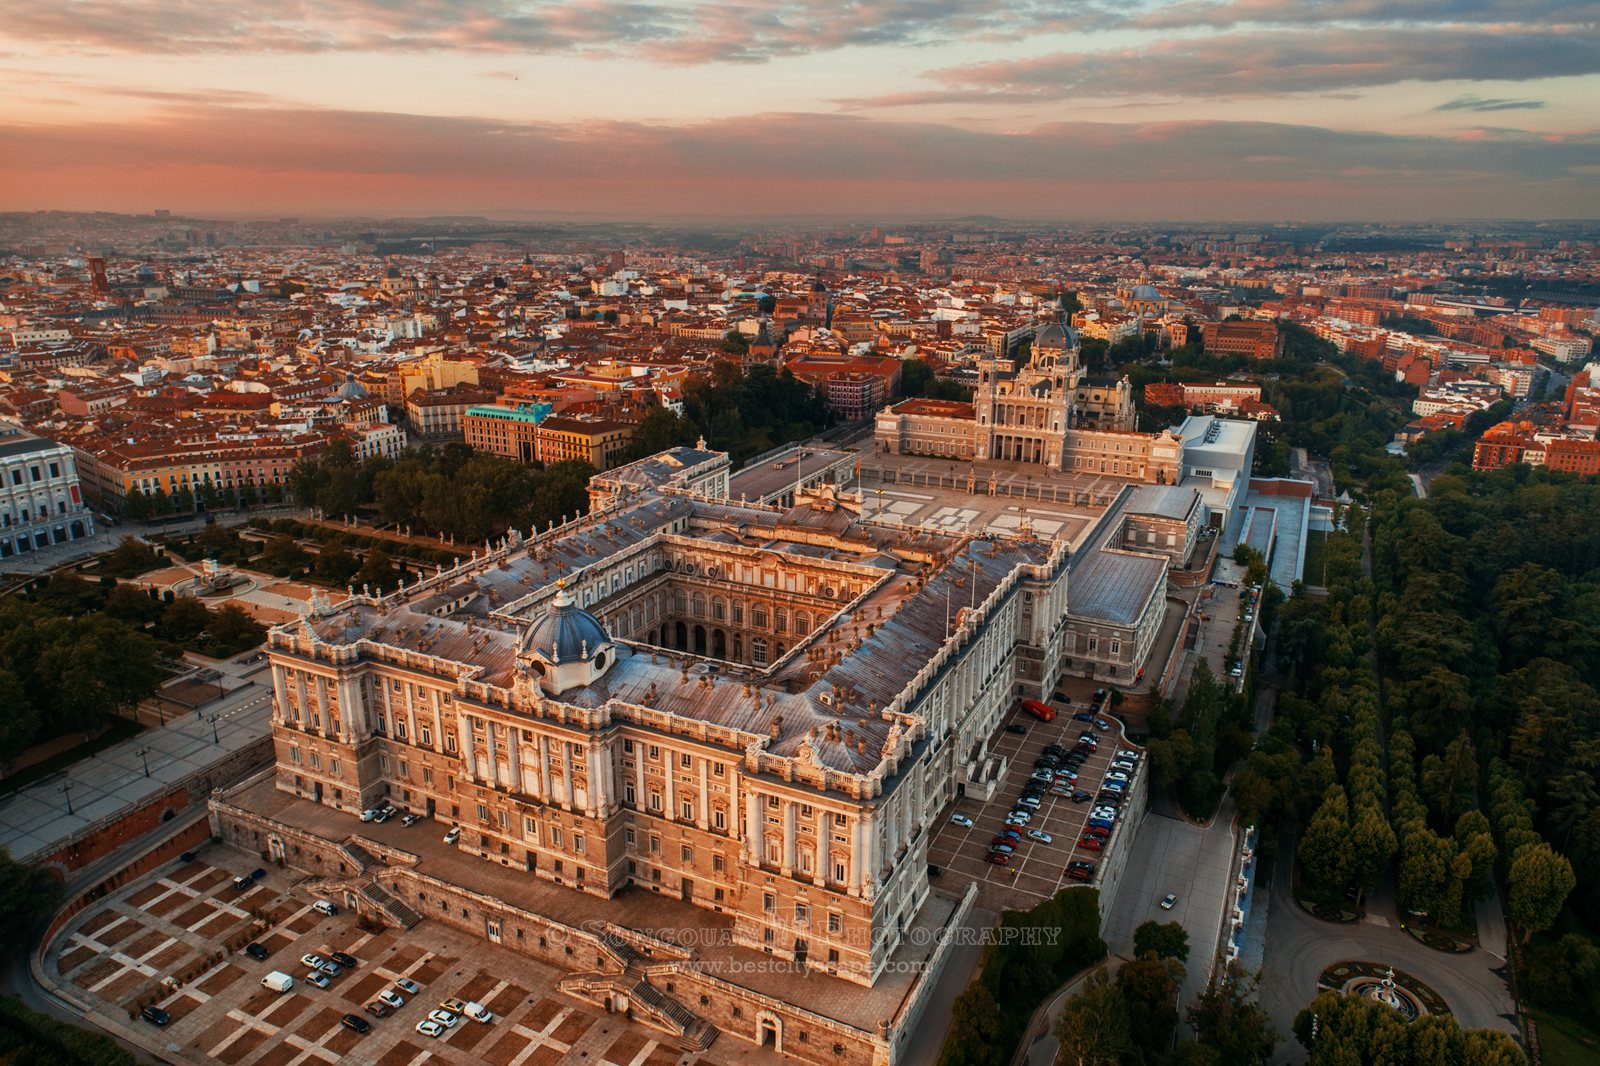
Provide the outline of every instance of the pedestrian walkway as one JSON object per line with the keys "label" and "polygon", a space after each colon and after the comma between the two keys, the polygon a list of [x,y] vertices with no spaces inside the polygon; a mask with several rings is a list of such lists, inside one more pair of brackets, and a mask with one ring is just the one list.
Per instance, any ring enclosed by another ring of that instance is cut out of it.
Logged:
{"label": "pedestrian walkway", "polygon": [[50,852],[62,843],[229,758],[270,736],[270,689],[251,681],[219,701],[178,717],[77,762],[64,771],[48,776],[0,799],[0,847],[6,847],[19,861]]}

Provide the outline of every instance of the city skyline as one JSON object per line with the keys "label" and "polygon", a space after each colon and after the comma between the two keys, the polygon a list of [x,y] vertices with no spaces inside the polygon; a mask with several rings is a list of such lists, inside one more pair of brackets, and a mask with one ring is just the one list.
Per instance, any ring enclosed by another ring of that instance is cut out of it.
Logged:
{"label": "city skyline", "polygon": [[9,209],[150,210],[236,215],[304,214],[599,213],[625,217],[986,214],[1047,219],[1592,218],[1600,198],[1600,45],[1595,3],[1536,0],[1511,12],[1469,0],[1430,0],[1398,13],[1358,0],[1303,6],[1268,0],[1106,6],[997,3],[977,11],[955,3],[860,2],[818,14],[800,3],[521,3],[510,0],[394,7],[371,0],[338,0],[265,18],[179,0],[142,4],[96,0],[13,12],[0,32],[0,82],[13,104],[1,126],[0,198]]}

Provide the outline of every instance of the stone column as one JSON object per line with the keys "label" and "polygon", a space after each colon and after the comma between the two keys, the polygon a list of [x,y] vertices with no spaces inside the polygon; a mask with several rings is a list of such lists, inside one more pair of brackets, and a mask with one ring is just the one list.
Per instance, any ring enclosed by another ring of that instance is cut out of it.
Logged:
{"label": "stone column", "polygon": [[670,749],[663,747],[664,791],[664,815],[670,821],[677,821],[679,816],[676,805],[675,776],[677,755]]}
{"label": "stone column", "polygon": [[762,832],[758,795],[752,792],[745,796],[746,816],[746,847],[747,861],[752,865],[759,865],[761,861]]}
{"label": "stone column", "polygon": [[519,740],[520,731],[514,723],[506,723],[505,727],[507,742],[509,788],[516,793],[524,791]]}
{"label": "stone column", "polygon": [[541,733],[539,737],[540,759],[540,800],[548,805],[553,802],[551,787],[550,762],[550,752],[551,740],[548,734]]}
{"label": "stone column", "polygon": [[[860,823],[863,843],[862,852],[864,860],[870,858],[878,845],[878,834],[876,828],[876,813],[871,811],[863,811]],[[863,894],[869,893],[876,880],[875,864],[869,861],[862,861],[860,887]]]}
{"label": "stone column", "polygon": [[636,743],[635,757],[635,791],[636,795],[635,804],[638,810],[645,811],[649,809],[645,770],[645,757],[648,749],[643,743]]}
{"label": "stone column", "polygon": [[485,718],[486,759],[488,770],[488,783],[492,786],[498,786],[500,782],[495,734],[495,721]]}
{"label": "stone column", "polygon": [[816,811],[814,868],[813,875],[819,883],[826,883],[831,872],[828,863],[831,826],[831,816],[827,810],[819,807]]}
{"label": "stone column", "polygon": [[793,800],[785,800],[783,810],[783,838],[781,858],[781,872],[784,877],[791,877],[797,861],[796,848],[798,806]]}
{"label": "stone column", "polygon": [[708,828],[710,801],[709,778],[709,760],[702,757],[698,760],[699,764],[699,799],[696,814],[695,823],[697,827],[703,830]]}
{"label": "stone column", "polygon": [[562,757],[562,767],[563,803],[567,810],[571,810],[574,802],[574,795],[572,765],[572,744],[563,739],[560,743],[560,749]]}
{"label": "stone column", "polygon": [[434,740],[433,747],[436,752],[441,754],[445,752],[444,730],[441,697],[438,690],[430,690],[434,724]]}
{"label": "stone column", "polygon": [[474,753],[471,744],[471,737],[466,714],[458,712],[456,718],[459,760],[464,770],[464,777],[470,781],[478,781],[475,763]]}
{"label": "stone column", "polygon": [[607,775],[610,768],[611,756],[609,747],[599,744],[590,744],[587,757],[589,786],[588,793],[588,810],[591,817],[598,817],[604,814],[608,806],[609,786]]}

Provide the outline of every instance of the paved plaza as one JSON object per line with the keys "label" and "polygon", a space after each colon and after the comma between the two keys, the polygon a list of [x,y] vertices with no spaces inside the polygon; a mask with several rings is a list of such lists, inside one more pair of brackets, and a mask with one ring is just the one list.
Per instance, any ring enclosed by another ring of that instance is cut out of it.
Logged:
{"label": "paved plaza", "polygon": [[[90,909],[58,941],[46,965],[47,973],[101,1014],[120,1020],[151,997],[172,1016],[165,1029],[128,1020],[180,1061],[225,1063],[229,1066],[298,1066],[345,1063],[355,1066],[550,1066],[565,1061],[606,1066],[717,1066],[734,1063],[768,1064],[782,1061],[776,1054],[725,1035],[706,1052],[683,1053],[652,1030],[566,997],[555,990],[563,972],[431,922],[408,933],[361,931],[350,914],[326,918],[311,909],[312,897],[294,888],[299,875],[273,868],[243,893],[233,887],[233,877],[250,872],[259,859],[234,849],[213,845],[189,863],[175,862]],[[444,1036],[433,1040],[415,1031],[416,1022],[446,997],[483,1002],[497,1017],[489,1024],[463,1019]],[[301,954],[352,953],[361,965],[336,977],[326,991],[306,984]],[[400,976],[414,980],[423,990],[387,1018],[365,1015],[362,1005]],[[272,953],[264,962],[220,947],[245,932]],[[293,990],[279,995],[260,986],[260,977],[274,969],[296,977]],[[339,1023],[346,1012],[359,1013],[372,1024],[372,1032],[359,1036]]]}

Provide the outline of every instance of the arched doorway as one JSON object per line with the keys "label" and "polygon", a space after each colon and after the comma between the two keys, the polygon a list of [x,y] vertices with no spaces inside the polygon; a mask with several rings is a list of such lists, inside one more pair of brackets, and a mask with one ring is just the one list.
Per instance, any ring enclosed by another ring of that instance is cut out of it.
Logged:
{"label": "arched doorway", "polygon": [[756,1044],[763,1047],[770,1046],[777,1052],[782,1053],[782,1020],[774,1014],[768,1011],[760,1011],[756,1019]]}
{"label": "arched doorway", "polygon": [[723,630],[719,629],[712,630],[711,655],[718,659],[726,659],[727,655],[727,647],[726,636]]}
{"label": "arched doorway", "polygon": [[696,625],[693,630],[694,643],[693,648],[694,653],[698,655],[705,655],[707,651],[707,637],[706,628],[702,625]]}
{"label": "arched doorway", "polygon": [[680,621],[675,624],[675,647],[679,650],[688,651],[688,629],[684,622]]}

